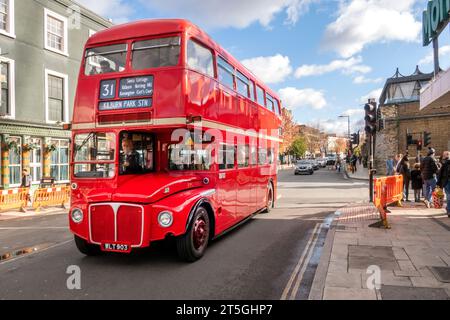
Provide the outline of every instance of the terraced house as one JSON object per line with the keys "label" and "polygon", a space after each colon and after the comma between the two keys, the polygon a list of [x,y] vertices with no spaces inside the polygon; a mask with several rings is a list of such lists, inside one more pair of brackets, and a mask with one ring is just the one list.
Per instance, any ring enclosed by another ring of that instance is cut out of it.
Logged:
{"label": "terraced house", "polygon": [[42,177],[53,177],[56,183],[64,183],[69,181],[69,145],[70,131],[64,130],[64,124],[70,122],[78,74],[84,44],[91,35],[100,30],[110,27],[112,23],[70,0],[0,0],[0,58],[1,70],[0,79],[1,85],[0,122],[1,158],[0,163],[1,171],[0,188],[6,189],[19,186],[21,182],[21,170],[27,167],[32,176],[34,184],[38,184]]}

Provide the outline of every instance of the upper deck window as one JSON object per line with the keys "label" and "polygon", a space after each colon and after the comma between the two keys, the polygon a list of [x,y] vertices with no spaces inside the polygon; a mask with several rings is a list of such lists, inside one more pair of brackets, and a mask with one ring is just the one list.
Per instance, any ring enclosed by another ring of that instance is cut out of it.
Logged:
{"label": "upper deck window", "polygon": [[234,67],[222,58],[218,57],[217,61],[218,65],[218,72],[219,80],[222,84],[226,85],[232,89],[234,89]]}
{"label": "upper deck window", "polygon": [[134,70],[141,70],[160,67],[175,66],[179,64],[181,38],[178,36],[175,37],[161,38],[142,41],[135,42],[133,45],[132,66]]}
{"label": "upper deck window", "polygon": [[213,56],[211,51],[203,46],[192,40],[189,40],[187,47],[187,61],[188,67],[192,69],[200,72],[211,77],[215,77],[214,76]]}
{"label": "upper deck window", "polygon": [[237,79],[236,83],[237,87],[237,91],[242,95],[246,97],[250,97],[249,92],[250,94],[249,83],[249,79],[244,75],[241,72],[237,71]]}
{"label": "upper deck window", "polygon": [[92,48],[87,50],[86,53],[85,74],[90,75],[103,74],[115,72],[120,72],[125,69],[127,53],[127,44],[118,44],[114,45]]}
{"label": "upper deck window", "polygon": [[259,86],[256,87],[257,95],[257,99],[256,99],[258,104],[262,106],[265,106],[264,94],[264,90]]}
{"label": "upper deck window", "polygon": [[271,95],[267,94],[266,97],[266,107],[270,110],[274,112],[275,110],[274,98]]}

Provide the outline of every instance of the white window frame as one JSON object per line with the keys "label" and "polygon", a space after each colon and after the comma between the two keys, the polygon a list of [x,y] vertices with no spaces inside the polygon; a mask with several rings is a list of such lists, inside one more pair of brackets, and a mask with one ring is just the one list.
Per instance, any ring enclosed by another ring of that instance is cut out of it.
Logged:
{"label": "white window frame", "polygon": [[11,38],[16,38],[15,31],[15,0],[8,0],[8,20],[7,27],[8,31],[2,30],[0,28],[0,34],[4,35]]}
{"label": "white window frame", "polygon": [[[43,139],[41,138],[31,138],[35,140],[40,140],[39,148],[40,150],[40,157],[41,161],[39,162],[32,162],[30,158],[30,175],[33,177],[36,170],[36,168],[40,168],[41,175],[41,179],[43,176]],[[31,157],[34,157],[34,154],[38,153],[36,152],[38,151],[34,149],[29,152],[32,153]],[[32,180],[32,184],[40,184],[40,180]]]}
{"label": "white window frame", "polygon": [[[23,153],[22,146],[23,140],[22,142],[22,137],[18,136],[10,136],[10,138],[18,139],[19,143],[19,148],[20,152],[19,157],[19,164],[11,164],[10,162],[8,166],[9,170],[11,176],[11,168],[14,167],[18,167],[19,169],[19,176],[20,176],[18,184],[11,184],[11,182],[10,180],[9,188],[15,188],[20,187],[22,183],[21,179],[22,175],[23,161]],[[11,150],[10,150],[10,152],[15,152]]]}
{"label": "white window frame", "polygon": [[51,138],[51,142],[58,142],[57,145],[58,148],[60,148],[61,144],[61,142],[68,142],[68,148],[67,146],[68,152],[68,154],[67,163],[62,164],[60,163],[60,158],[57,160],[59,161],[57,164],[51,163],[50,166],[50,170],[52,166],[57,166],[59,171],[58,172],[60,175],[60,167],[63,166],[67,166],[68,168],[68,176],[69,180],[56,180],[57,177],[53,177],[55,178],[55,183],[63,184],[64,183],[69,183],[70,181],[70,140],[68,139]]}
{"label": "white window frame", "polygon": [[15,61],[11,59],[10,59],[0,56],[0,62],[7,63],[9,64],[9,76],[8,81],[9,89],[9,108],[10,110],[9,115],[4,116],[0,116],[1,119],[15,119]]}
{"label": "white window frame", "polygon": [[[65,17],[50,10],[46,8],[44,8],[44,48],[47,50],[66,56],[68,56],[68,21],[67,17]],[[55,19],[59,20],[63,22],[64,35],[63,36],[63,46],[64,50],[63,51],[53,48],[48,45],[48,17],[51,17]]]}
{"label": "white window frame", "polygon": [[69,121],[69,98],[68,87],[69,89],[68,80],[68,75],[57,72],[47,69],[45,69],[45,109],[46,123],[51,124],[55,124],[59,121],[53,121],[49,119],[49,105],[48,101],[49,95],[49,83],[48,78],[50,75],[56,77],[63,78],[64,102],[64,123],[68,123]]}

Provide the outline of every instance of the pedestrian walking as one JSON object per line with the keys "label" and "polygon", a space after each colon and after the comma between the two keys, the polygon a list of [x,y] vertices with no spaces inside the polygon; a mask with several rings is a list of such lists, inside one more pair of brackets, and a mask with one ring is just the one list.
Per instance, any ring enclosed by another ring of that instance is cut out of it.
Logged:
{"label": "pedestrian walking", "polygon": [[399,174],[399,169],[401,161],[403,157],[403,154],[398,154],[395,156],[395,160],[394,172],[395,176],[397,174]]}
{"label": "pedestrian walking", "polygon": [[358,160],[356,155],[354,153],[351,158],[352,174],[353,172],[353,174],[357,172],[357,162]]}
{"label": "pedestrian walking", "polygon": [[31,196],[29,190],[29,189],[31,186],[32,182],[32,178],[27,169],[23,169],[22,173],[21,188],[28,188],[27,198],[27,202],[31,201]]}
{"label": "pedestrian walking", "polygon": [[420,202],[421,196],[421,192],[423,188],[423,182],[420,169],[420,163],[416,163],[414,166],[413,170],[411,172],[411,182],[413,190],[414,190],[415,202]]}
{"label": "pedestrian walking", "polygon": [[430,208],[432,200],[432,194],[437,184],[437,177],[438,167],[436,163],[435,154],[435,149],[429,148],[427,156],[422,160],[420,170],[421,168],[422,177],[424,184],[425,193],[424,195],[425,199],[424,201],[427,207]]}
{"label": "pedestrian walking", "polygon": [[386,166],[387,176],[393,176],[394,174],[394,168],[395,162],[394,164],[394,159],[391,158],[393,157],[389,157],[386,162]]}
{"label": "pedestrian walking", "polygon": [[443,161],[443,165],[439,173],[439,178],[437,184],[440,188],[444,189],[446,195],[447,201],[447,207],[446,209],[448,217],[450,218],[450,152],[446,151],[443,156],[442,163]]}
{"label": "pedestrian walking", "polygon": [[403,201],[409,202],[409,189],[411,178],[411,173],[409,161],[407,154],[402,159],[399,166],[399,172],[403,177]]}

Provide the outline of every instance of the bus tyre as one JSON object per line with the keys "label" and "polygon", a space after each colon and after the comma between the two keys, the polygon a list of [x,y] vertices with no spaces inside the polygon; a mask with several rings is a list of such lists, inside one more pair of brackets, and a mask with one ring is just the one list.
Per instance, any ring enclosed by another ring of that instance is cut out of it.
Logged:
{"label": "bus tyre", "polygon": [[100,254],[101,252],[100,247],[96,245],[90,244],[85,240],[75,235],[74,237],[75,239],[75,243],[79,251],[84,254],[88,256],[95,256]]}
{"label": "bus tyre", "polygon": [[208,215],[207,210],[203,207],[198,207],[195,213],[186,233],[182,236],[177,239],[177,249],[179,257],[184,260],[188,262],[195,262],[203,256],[205,251],[208,244],[210,233],[210,224]]}
{"label": "bus tyre", "polygon": [[265,213],[270,213],[271,210],[274,206],[274,192],[272,183],[270,183],[268,184],[267,195],[267,202],[266,209],[262,212]]}

